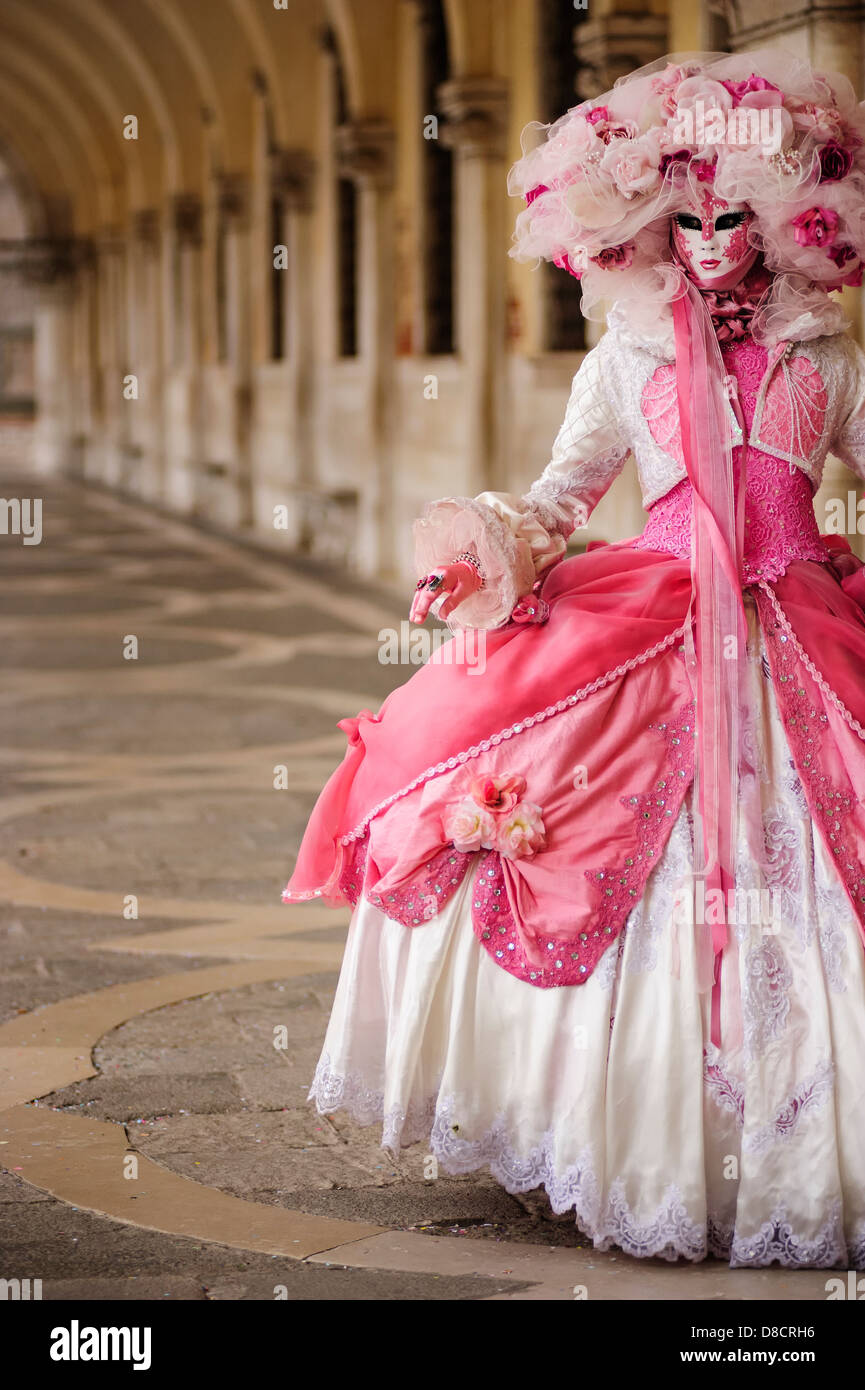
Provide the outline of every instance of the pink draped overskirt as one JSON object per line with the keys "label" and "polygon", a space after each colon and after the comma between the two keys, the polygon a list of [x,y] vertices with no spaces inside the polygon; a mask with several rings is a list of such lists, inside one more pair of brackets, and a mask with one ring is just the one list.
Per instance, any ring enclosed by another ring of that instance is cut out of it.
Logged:
{"label": "pink draped overskirt", "polygon": [[[356,902],[361,894],[410,929],[438,915],[478,855],[483,855],[482,886],[473,898],[476,937],[500,966],[534,986],[580,985],[624,926],[661,854],[694,775],[694,701],[684,662],[684,636],[691,592],[690,561],[623,542],[597,546],[556,566],[542,587],[550,618],[542,625],[513,625],[483,634],[484,671],[434,658],[387,698],[377,715],[367,711],[341,722],[350,742],[344,759],[323,790],[310,819],[284,901]],[[861,567],[840,539],[826,537],[833,563],[796,560],[777,581],[752,586],[770,657],[772,679],[790,750],[814,819],[861,925],[865,919],[865,613],[860,605]],[[443,831],[442,812],[460,798],[468,775],[497,776],[508,773],[526,778],[525,798],[542,809],[545,848],[521,858],[505,858],[492,849],[459,854]]]}

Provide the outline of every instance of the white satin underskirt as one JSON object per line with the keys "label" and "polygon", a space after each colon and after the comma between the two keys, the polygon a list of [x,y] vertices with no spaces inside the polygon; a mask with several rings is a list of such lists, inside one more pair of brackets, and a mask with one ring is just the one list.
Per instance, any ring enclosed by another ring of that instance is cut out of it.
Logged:
{"label": "white satin underskirt", "polygon": [[736,886],[775,889],[775,930],[767,934],[760,922],[739,926],[724,955],[723,979],[738,974],[743,1024],[742,1045],[718,1050],[709,1041],[709,995],[698,988],[694,928],[678,928],[678,966],[673,964],[673,894],[691,865],[693,842],[690,796],[678,816],[667,847],[625,929],[583,986],[537,989],[502,970],[478,944],[471,926],[471,874],[436,920],[408,929],[362,899],[353,915],[332,1014],[310,1094],[321,1114],[344,1108],[358,1124],[382,1124],[382,1144],[392,1149],[422,1140],[448,1174],[487,1169],[512,1194],[544,1186],[555,1212],[573,1210],[579,1226],[601,1250],[614,1245],[633,1256],[699,1259],[712,1254],[737,1266],[865,1266],[865,966],[857,921],[807,810],[779,717],[751,605],[752,750],[759,759],[768,880],[761,879],[741,833]]}

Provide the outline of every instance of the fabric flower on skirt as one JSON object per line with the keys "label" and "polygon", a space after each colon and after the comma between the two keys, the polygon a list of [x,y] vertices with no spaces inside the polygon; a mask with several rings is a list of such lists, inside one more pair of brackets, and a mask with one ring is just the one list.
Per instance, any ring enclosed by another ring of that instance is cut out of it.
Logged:
{"label": "fabric flower on skirt", "polygon": [[501,819],[496,847],[503,858],[515,859],[532,855],[546,846],[545,830],[540,807],[528,801],[521,801],[510,815]]}
{"label": "fabric flower on skirt", "polygon": [[462,853],[468,853],[484,848],[489,849],[495,847],[496,839],[496,823],[494,817],[469,796],[456,803],[453,803],[447,807],[442,817],[442,822],[445,834],[453,843],[456,850]]}
{"label": "fabric flower on skirt", "polygon": [[446,807],[442,815],[442,823],[445,834],[458,852],[466,853],[482,849],[495,849],[505,858],[514,859],[532,855],[545,846],[545,830],[540,806],[522,798],[526,788],[526,779],[519,774],[505,773],[497,776],[481,774],[471,777],[466,792]]}

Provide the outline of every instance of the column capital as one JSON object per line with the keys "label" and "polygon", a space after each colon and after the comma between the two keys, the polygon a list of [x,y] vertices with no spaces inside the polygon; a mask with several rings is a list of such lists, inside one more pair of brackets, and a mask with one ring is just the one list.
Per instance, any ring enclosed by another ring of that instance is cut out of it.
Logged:
{"label": "column capital", "polygon": [[199,246],[202,240],[202,203],[198,194],[178,193],[173,196],[170,209],[171,222],[177,242],[181,245]]}
{"label": "column capital", "polygon": [[491,77],[470,77],[446,81],[437,88],[436,99],[446,120],[440,131],[441,143],[468,156],[501,157],[505,151],[508,93],[508,83],[503,79]]}
{"label": "column capital", "polygon": [[274,149],[270,155],[270,176],[272,193],[289,211],[310,211],[312,204],[315,167],[315,159],[304,149]]}
{"label": "column capital", "polygon": [[341,177],[351,179],[362,186],[371,186],[381,188],[389,187],[393,184],[395,163],[395,132],[388,122],[359,120],[346,123],[337,128],[335,142],[338,171]]}
{"label": "column capital", "polygon": [[578,95],[585,100],[599,95],[610,88],[618,78],[663,56],[667,48],[667,18],[661,15],[633,13],[612,14],[587,20],[575,27],[575,49],[581,65],[578,75]]}
{"label": "column capital", "polygon": [[248,200],[249,182],[246,173],[222,171],[216,175],[216,194],[218,210],[221,216],[230,222],[241,224],[245,222],[248,212]]}
{"label": "column capital", "polygon": [[119,252],[125,249],[127,238],[126,231],[119,223],[105,223],[96,233],[93,239],[98,254]]}
{"label": "column capital", "polygon": [[159,210],[155,208],[145,208],[134,211],[131,220],[132,237],[137,242],[151,248],[158,247],[161,234],[161,222]]}
{"label": "column capital", "polygon": [[[865,16],[865,5],[859,0],[799,0],[792,6],[779,7],[770,0],[750,0],[745,7],[737,0],[715,0],[713,7],[721,14],[727,25],[731,50],[738,51],[782,37],[793,27],[805,29],[809,39],[819,41],[836,26],[850,27],[842,39],[842,45],[850,48],[854,63],[858,57],[856,44],[860,37],[859,29]],[[811,52],[811,61],[818,65],[825,60]]]}
{"label": "column capital", "polygon": [[332,26],[328,22],[323,22],[316,27],[314,34],[314,39],[316,46],[321,53],[335,57],[338,53],[338,42]]}
{"label": "column capital", "polygon": [[83,239],[60,237],[31,238],[24,244],[21,256],[16,266],[29,284],[41,287],[62,286],[71,282],[77,270],[87,262],[88,255],[92,255],[92,243]]}

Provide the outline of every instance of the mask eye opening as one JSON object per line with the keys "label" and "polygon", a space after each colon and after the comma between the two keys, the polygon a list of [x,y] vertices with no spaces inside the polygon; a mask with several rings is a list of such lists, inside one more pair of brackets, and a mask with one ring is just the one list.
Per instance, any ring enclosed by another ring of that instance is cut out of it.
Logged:
{"label": "mask eye opening", "polygon": [[745,219],[745,213],[740,211],[735,212],[730,212],[719,215],[715,222],[715,231],[721,231],[730,230],[740,225]]}

